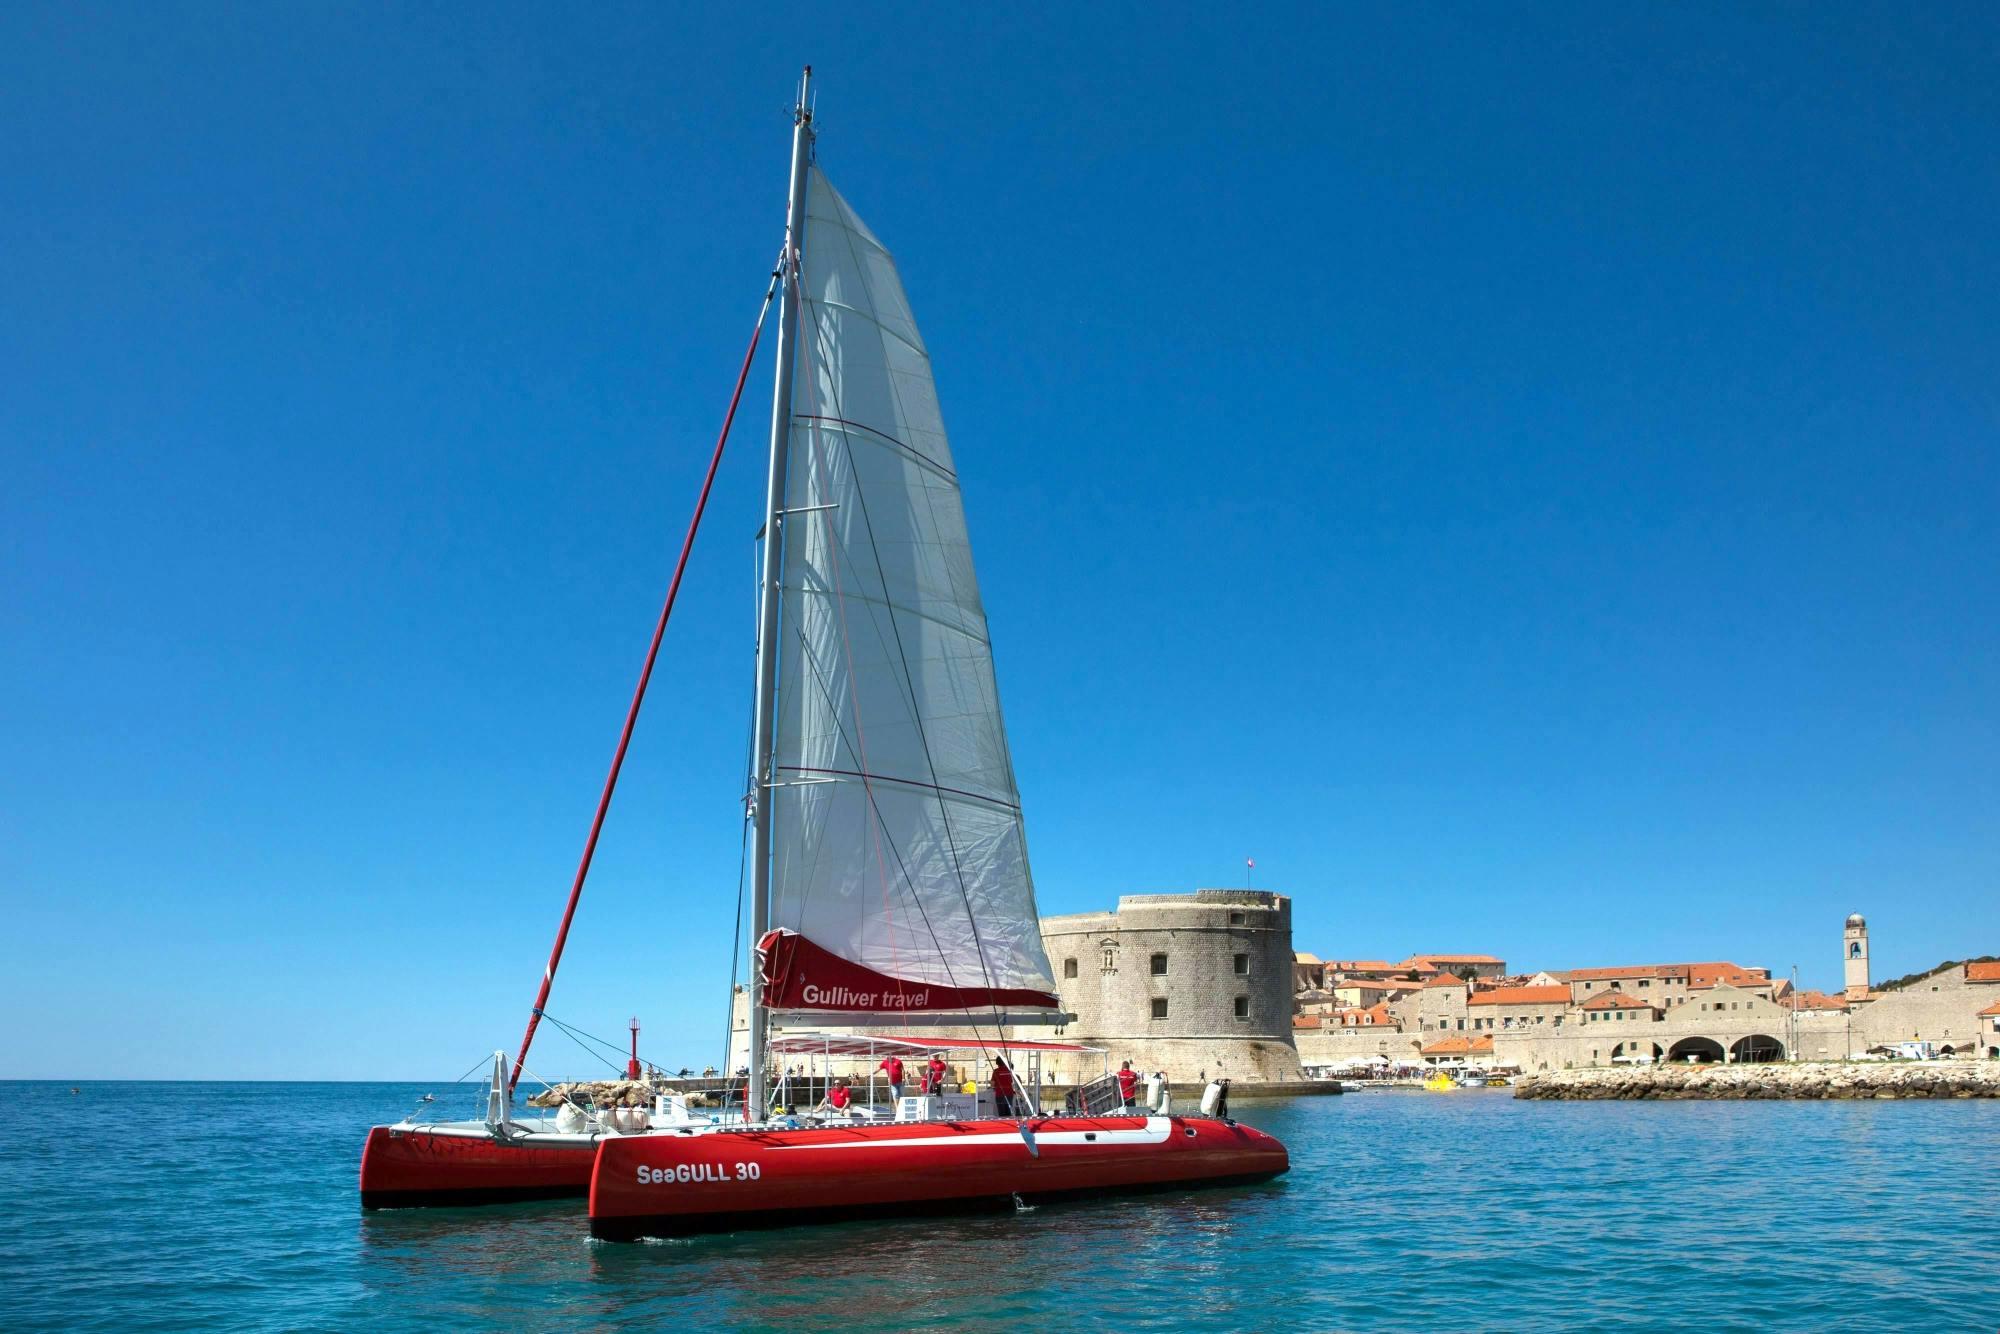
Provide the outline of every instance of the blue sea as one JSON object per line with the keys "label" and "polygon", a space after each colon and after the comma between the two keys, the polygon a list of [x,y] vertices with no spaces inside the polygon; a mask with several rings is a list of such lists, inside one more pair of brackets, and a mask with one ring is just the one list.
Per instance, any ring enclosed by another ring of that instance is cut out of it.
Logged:
{"label": "blue sea", "polygon": [[10,1123],[0,1141],[0,1330],[399,1330],[435,1328],[957,1329],[1472,1330],[1993,1330],[2000,1327],[2000,1102],[1529,1103],[1495,1092],[1380,1092],[1300,1101],[1238,1101],[1237,1113],[1289,1143],[1293,1172],[1265,1186],[1044,1207],[1015,1214],[846,1225],[622,1246],[589,1240],[581,1202],[362,1214],[355,1186],[365,1128],[409,1110],[422,1088],[388,1084],[100,1083],[0,1083]]}

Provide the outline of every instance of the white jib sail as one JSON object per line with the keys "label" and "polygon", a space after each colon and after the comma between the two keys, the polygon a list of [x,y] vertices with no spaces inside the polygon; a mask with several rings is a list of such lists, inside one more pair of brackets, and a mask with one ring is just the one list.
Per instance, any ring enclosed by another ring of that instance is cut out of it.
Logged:
{"label": "white jib sail", "polygon": [[815,166],[809,176],[799,344],[788,467],[773,821],[772,927],[796,932],[826,951],[890,977],[955,989],[1055,991],[1040,933],[1020,807],[957,480],[926,353],[891,256]]}

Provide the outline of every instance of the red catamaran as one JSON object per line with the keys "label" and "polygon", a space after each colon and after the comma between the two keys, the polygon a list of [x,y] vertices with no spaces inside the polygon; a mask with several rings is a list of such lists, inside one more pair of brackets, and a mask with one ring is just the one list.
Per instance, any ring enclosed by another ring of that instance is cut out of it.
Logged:
{"label": "red catamaran", "polygon": [[[926,353],[892,257],[818,168],[808,68],[796,105],[785,243],[773,282],[780,310],[760,588],[751,772],[752,916],[747,1125],[672,1115],[651,1126],[530,1128],[512,1122],[500,1060],[485,1122],[375,1128],[363,1159],[366,1204],[550,1194],[587,1183],[592,1234],[617,1239],[896,1213],[932,1212],[1270,1178],[1289,1166],[1280,1142],[1233,1120],[1167,1115],[1044,1115],[1036,1084],[1017,1095],[939,1092],[822,1117],[771,1116],[772,1028],[890,1029],[917,1048],[933,1040],[909,1032],[913,1021],[960,1034],[952,1043],[1001,1048],[1008,1029],[1063,1019],[1039,929],[1021,811],[955,470]],[[560,933],[528,1028],[531,1040],[563,942]],[[596,828],[568,904],[573,913]]]}

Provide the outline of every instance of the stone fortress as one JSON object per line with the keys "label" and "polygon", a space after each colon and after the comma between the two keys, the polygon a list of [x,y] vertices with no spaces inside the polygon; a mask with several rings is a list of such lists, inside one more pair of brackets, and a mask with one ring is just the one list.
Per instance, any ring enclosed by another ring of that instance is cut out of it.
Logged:
{"label": "stone fortress", "polygon": [[[1065,1041],[1107,1048],[1113,1066],[1127,1058],[1142,1072],[1163,1071],[1177,1084],[1221,1076],[1248,1083],[1297,1082],[1304,1076],[1293,1038],[1293,957],[1290,898],[1265,891],[1203,889],[1190,894],[1122,895],[1112,911],[1041,918],[1041,932],[1065,1012],[1075,1018],[1056,1034]],[[1094,1056],[1082,1077],[1093,1077],[1103,1066]],[[1071,1074],[1057,1063],[1059,1080]]]}
{"label": "stone fortress", "polygon": [[1844,922],[1841,942],[1844,988],[1839,996],[1796,990],[1767,970],[1724,962],[1630,965],[1508,976],[1502,960],[1482,955],[1417,955],[1396,963],[1328,961],[1297,955],[1294,1040],[1307,1066],[1340,1066],[1379,1058],[1401,1064],[1472,1064],[1517,1069],[1526,1073],[1627,1064],[1847,1059],[1890,1051],[1898,1044],[1925,1044],[1939,1054],[2000,1058],[2000,962],[1950,963],[1888,991],[1871,988],[1867,921],[1857,913]]}

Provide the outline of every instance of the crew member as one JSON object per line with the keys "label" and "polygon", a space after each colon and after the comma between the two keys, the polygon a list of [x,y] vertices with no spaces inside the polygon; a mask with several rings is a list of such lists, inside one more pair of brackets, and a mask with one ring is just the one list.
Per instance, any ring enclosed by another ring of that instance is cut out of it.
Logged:
{"label": "crew member", "polygon": [[899,1103],[902,1095],[905,1066],[899,1056],[891,1054],[876,1067],[887,1074],[892,1102]]}
{"label": "crew member", "polygon": [[1121,1099],[1121,1110],[1132,1110],[1140,1076],[1132,1069],[1130,1060],[1121,1063],[1121,1068],[1116,1077]]}
{"label": "crew member", "polygon": [[930,1086],[930,1093],[943,1093],[948,1071],[938,1052],[930,1055],[926,1070]]}
{"label": "crew member", "polygon": [[833,1085],[829,1088],[825,1103],[836,1113],[846,1113],[851,1101],[851,1090],[847,1079],[843,1078],[841,1082]]}
{"label": "crew member", "polygon": [[1015,1082],[1013,1073],[1004,1058],[996,1057],[990,1080],[997,1116],[1006,1117],[1015,1115]]}

